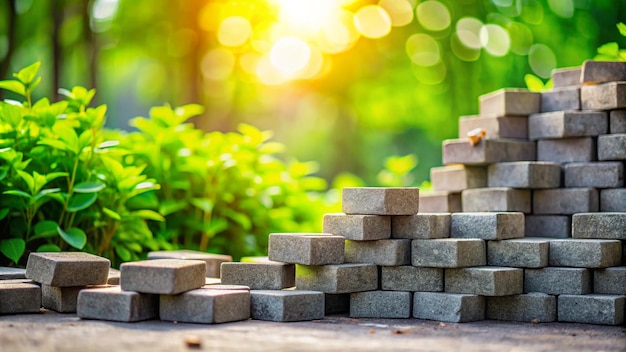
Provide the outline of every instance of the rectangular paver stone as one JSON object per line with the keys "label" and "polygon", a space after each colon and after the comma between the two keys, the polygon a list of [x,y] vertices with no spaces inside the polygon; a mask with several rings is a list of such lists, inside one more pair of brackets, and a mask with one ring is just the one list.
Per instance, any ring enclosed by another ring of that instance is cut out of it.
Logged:
{"label": "rectangular paver stone", "polygon": [[121,274],[120,279],[120,283],[122,290],[156,294],[176,294],[202,287],[205,283],[206,265],[204,261],[194,260],[160,259],[149,260],[123,263],[120,268]]}
{"label": "rectangular paver stone", "polygon": [[549,91],[541,92],[541,112],[549,112],[569,110],[579,110],[581,105],[580,96],[580,87],[573,86],[575,87],[569,87],[555,88]]}
{"label": "rectangular paver stone", "polygon": [[622,261],[622,253],[621,242],[617,240],[587,239],[575,239],[556,239],[550,240],[550,247],[549,262],[550,266],[580,267],[587,268],[602,268],[621,265]]}
{"label": "rectangular paver stone", "polygon": [[467,322],[483,320],[485,316],[485,297],[471,294],[459,294],[432,292],[415,292],[413,296],[413,318],[432,320],[447,322]]}
{"label": "rectangular paver stone", "polygon": [[591,162],[587,163],[569,163],[563,166],[564,174],[564,181],[565,187],[584,187],[609,188],[620,187],[624,185],[624,164],[621,162]]}
{"label": "rectangular paver stone", "polygon": [[533,191],[533,210],[534,214],[540,214],[569,215],[583,212],[597,212],[599,209],[599,197],[597,189],[593,188],[564,188],[560,189],[553,189],[537,190]]}
{"label": "rectangular paver stone", "polygon": [[387,240],[367,241],[345,241],[345,263],[369,263],[379,265],[391,266],[406,265],[411,263],[411,240],[407,239],[385,239]]}
{"label": "rectangular paver stone", "polygon": [[221,283],[228,285],[242,285],[247,286],[252,290],[278,290],[295,286],[295,265],[291,264],[276,262],[254,263],[243,263],[234,262],[230,263],[223,263],[221,268],[222,272]]}
{"label": "rectangular paver stone", "polygon": [[609,130],[611,134],[621,134],[626,133],[626,110],[613,110],[609,112]]}
{"label": "rectangular paver stone", "polygon": [[425,213],[445,213],[458,212],[462,211],[462,206],[461,193],[442,191],[440,192],[420,192],[420,212]]}
{"label": "rectangular paver stone", "polygon": [[32,252],[29,256],[26,268],[25,277],[40,283],[60,287],[80,286],[93,285],[101,285],[106,284],[111,261],[107,259],[90,254],[79,252]]}
{"label": "rectangular paver stone", "polygon": [[600,190],[600,212],[626,212],[626,188],[616,188],[614,189],[604,189]]}
{"label": "rectangular paver stone", "polygon": [[481,267],[445,269],[444,291],[450,293],[456,293],[475,294],[485,296],[505,296],[519,294],[523,293],[524,274],[523,269],[502,267],[486,266]]}
{"label": "rectangular paver stone", "polygon": [[535,143],[527,141],[508,139],[484,139],[472,146],[467,138],[462,139],[446,140],[443,143],[443,165],[459,164],[479,166],[498,162],[521,161],[531,161],[536,160],[536,152]]}
{"label": "rectangular paver stone", "polygon": [[528,139],[528,131],[527,116],[491,116],[487,117],[475,116],[464,116],[459,119],[459,137],[462,138],[467,137],[467,133],[477,128],[483,129],[486,133],[486,138],[493,139],[505,138],[524,139]]}
{"label": "rectangular paver stone", "polygon": [[430,175],[433,191],[442,191],[459,192],[466,189],[473,188],[487,187],[487,175],[486,168],[482,167],[458,165],[447,165],[449,166],[435,167],[430,169]]}
{"label": "rectangular paver stone", "polygon": [[507,187],[490,187],[486,188],[469,189],[462,192],[462,198],[463,212],[516,212],[531,213],[531,190],[519,189]]}
{"label": "rectangular paver stone", "polygon": [[111,268],[110,267],[109,272],[107,279],[107,285],[118,285],[120,284],[120,280],[121,272],[117,269]]}
{"label": "rectangular paver stone", "polygon": [[159,315],[161,320],[194,323],[202,323],[207,324],[231,322],[249,319],[250,315],[251,295],[249,290],[218,290],[206,288],[201,288],[182,293],[178,295],[160,295],[159,310]]}
{"label": "rectangular paver stone", "polygon": [[594,84],[606,82],[621,81],[626,81],[626,62],[616,61],[602,61],[586,60],[582,66],[580,82],[586,84],[592,83]]}
{"label": "rectangular paver stone", "polygon": [[4,267],[0,267],[0,281],[4,280],[21,279],[26,279],[25,274],[26,270],[21,268]]}
{"label": "rectangular paver stone", "polygon": [[529,131],[529,139],[533,140],[594,136],[608,133],[608,116],[606,112],[598,111],[556,111],[530,115],[528,119]]}
{"label": "rectangular paver stone", "polygon": [[522,238],[518,239],[514,239],[498,241],[487,241],[487,257],[488,265],[495,266],[525,268],[542,268],[548,265],[550,243],[547,239],[533,238]]}
{"label": "rectangular paver stone", "polygon": [[486,301],[486,319],[527,322],[554,322],[557,318],[557,299],[555,296],[542,293],[530,293],[525,294],[497,297],[488,297]]}
{"label": "rectangular paver stone", "polygon": [[44,308],[53,310],[60,313],[72,313],[76,312],[77,300],[80,290],[87,288],[85,286],[67,287],[58,287],[42,284],[42,307]]}
{"label": "rectangular paver stone", "polygon": [[347,214],[387,215],[409,215],[418,213],[419,203],[419,190],[415,187],[398,188],[390,187],[357,187],[355,188],[344,188],[342,192],[342,211]]}
{"label": "rectangular paver stone", "polygon": [[369,291],[353,293],[350,296],[350,311],[349,316],[353,318],[410,318],[412,313],[412,296],[411,292],[393,291]]}
{"label": "rectangular paver stone", "polygon": [[201,260],[206,262],[206,276],[218,278],[220,277],[220,271],[221,263],[226,262],[232,262],[232,256],[228,255],[207,253],[199,251],[187,250],[173,250],[171,251],[154,251],[148,253],[148,259],[170,259],[193,260]]}
{"label": "rectangular paver stone", "polygon": [[520,162],[497,163],[488,166],[488,187],[495,187],[528,188],[530,189],[547,188],[556,188],[560,186],[561,176],[561,167],[560,163],[548,162],[526,161]]}
{"label": "rectangular paver stone", "polygon": [[41,287],[33,283],[18,282],[6,283],[0,283],[0,315],[5,314],[39,313],[41,306]]}
{"label": "rectangular paver stone", "polygon": [[442,268],[417,267],[413,266],[382,266],[380,278],[382,290],[397,291],[406,291],[415,292],[419,291],[426,292],[438,292],[443,291],[443,282],[444,277]]}
{"label": "rectangular paver stone", "polygon": [[144,294],[132,291],[122,291],[120,286],[114,286],[105,288],[91,288],[81,290],[78,296],[77,307],[77,314],[80,318],[126,322],[133,322],[158,318],[158,310],[159,296],[151,294]]}
{"label": "rectangular paver stone", "polygon": [[626,300],[626,296],[620,295],[600,295],[594,294],[592,295],[560,295],[558,298],[558,320],[561,322],[570,322],[591,324],[614,325],[619,325],[624,323],[624,319]]}
{"label": "rectangular paver stone", "polygon": [[525,217],[525,237],[535,237],[558,238],[566,238],[571,237],[571,216],[565,215],[531,215],[527,214]]}
{"label": "rectangular paver stone", "polygon": [[451,223],[450,238],[477,238],[489,240],[517,238],[524,237],[524,214],[520,212],[492,212],[488,213],[484,212],[474,213],[469,212],[465,213],[453,213],[451,216]]}
{"label": "rectangular paver stone", "polygon": [[626,295],[626,266],[622,266],[618,267],[611,267],[603,269],[593,269],[593,292],[599,294],[607,294]]}
{"label": "rectangular paver stone", "polygon": [[531,92],[525,89],[513,88],[506,88],[479,96],[480,116],[505,116],[528,115],[540,111],[541,95],[535,92]]}
{"label": "rectangular paver stone", "polygon": [[612,82],[596,85],[589,85],[581,87],[581,108],[584,110],[609,110],[626,108],[626,82]]}
{"label": "rectangular paver stone", "polygon": [[[621,134],[616,134],[602,135],[598,137],[597,148],[598,156],[598,160],[626,160],[626,132]],[[626,97],[626,90],[623,95]]]}
{"label": "rectangular paver stone", "polygon": [[544,161],[564,163],[571,162],[585,162],[597,160],[596,153],[596,143],[592,137],[580,137],[578,138],[552,139],[550,140],[539,140],[536,142],[537,146],[537,161]]}
{"label": "rectangular paver stone", "polygon": [[572,232],[572,238],[589,239],[616,239],[626,240],[626,212],[608,212],[606,213],[581,213],[573,215]]}
{"label": "rectangular paver stone", "polygon": [[391,220],[389,216],[371,215],[348,215],[341,213],[332,213],[330,214],[325,214],[323,218],[323,232],[326,233],[344,237],[351,240],[377,240],[390,238],[391,234]]}
{"label": "rectangular paver stone", "polygon": [[478,239],[451,239],[412,240],[412,265],[418,267],[453,268],[480,266],[486,265],[486,248],[485,241]]}
{"label": "rectangular paver stone", "polygon": [[391,218],[391,238],[420,239],[448,238],[450,234],[450,213],[419,213],[419,214],[404,216],[395,216]]}
{"label": "rectangular paver stone", "polygon": [[305,290],[320,291],[326,293],[338,294],[376,290],[378,287],[378,270],[376,265],[370,264],[341,264],[337,265],[313,266],[296,265],[296,286],[297,290]]}
{"label": "rectangular paver stone", "polygon": [[254,290],[250,292],[251,296],[251,302],[250,307],[252,319],[270,321],[284,322],[314,320],[323,318],[325,310],[324,306],[325,298],[322,292],[296,290],[295,291]]}
{"label": "rectangular paver stone", "polygon": [[553,69],[551,76],[553,81],[553,87],[557,88],[564,87],[576,86],[580,86],[581,82],[580,82],[582,67],[570,67],[566,68]]}
{"label": "rectangular paver stone", "polygon": [[524,293],[539,292],[556,295],[565,294],[588,294],[592,292],[591,273],[590,269],[581,268],[559,267],[547,267],[538,269],[524,269]]}
{"label": "rectangular paver stone", "polygon": [[329,234],[318,234],[286,233],[284,234],[270,234],[268,256],[270,260],[280,262],[310,265],[339,264],[344,263],[344,248],[345,238]]}

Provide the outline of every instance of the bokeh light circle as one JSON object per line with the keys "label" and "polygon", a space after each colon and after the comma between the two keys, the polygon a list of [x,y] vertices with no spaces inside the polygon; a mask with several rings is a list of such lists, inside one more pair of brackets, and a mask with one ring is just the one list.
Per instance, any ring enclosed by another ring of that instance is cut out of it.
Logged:
{"label": "bokeh light circle", "polygon": [[277,41],[272,48],[269,55],[271,64],[279,71],[287,75],[292,75],[296,72],[304,68],[308,64],[311,57],[311,50],[308,44],[302,40],[296,37],[284,37]]}
{"label": "bokeh light circle", "polygon": [[245,18],[238,16],[232,16],[224,19],[221,23],[218,32],[218,41],[225,46],[235,47],[240,46],[246,43],[252,34],[252,27],[249,21]]}
{"label": "bokeh light circle", "polygon": [[235,63],[235,58],[232,52],[223,48],[217,48],[207,52],[203,57],[201,61],[201,71],[204,77],[208,79],[218,81],[227,79],[233,71]]}
{"label": "bokeh light circle", "polygon": [[451,16],[448,8],[439,1],[430,0],[420,3],[417,7],[416,11],[417,17],[421,25],[426,29],[432,31],[440,31],[449,27],[451,23]]}
{"label": "bokeh light circle", "polygon": [[407,54],[413,63],[422,66],[432,66],[438,63],[441,59],[440,47],[436,40],[429,35],[422,33],[417,33],[407,39],[405,46]]}
{"label": "bokeh light circle", "polygon": [[413,7],[408,0],[380,0],[378,5],[385,10],[388,14],[391,20],[391,25],[395,27],[405,26],[410,23],[413,19],[414,14]]}
{"label": "bokeh light circle", "polygon": [[494,24],[487,24],[481,28],[480,34],[480,38],[481,44],[486,51],[490,54],[498,57],[503,56],[507,54],[510,48],[510,38],[508,32],[498,25]]}
{"label": "bokeh light circle", "polygon": [[374,39],[383,37],[391,31],[391,20],[388,14],[382,7],[375,5],[366,5],[357,11],[354,16],[354,23],[358,31],[365,37]]}
{"label": "bokeh light circle", "polygon": [[529,64],[531,68],[536,75],[543,78],[549,78],[553,69],[556,68],[557,63],[555,54],[549,47],[543,44],[535,44],[530,48],[528,56]]}
{"label": "bokeh light circle", "polygon": [[479,20],[475,18],[471,17],[464,17],[457,21],[456,28],[457,33],[459,41],[465,46],[472,49],[479,49],[482,47],[480,39],[480,32],[484,24]]}

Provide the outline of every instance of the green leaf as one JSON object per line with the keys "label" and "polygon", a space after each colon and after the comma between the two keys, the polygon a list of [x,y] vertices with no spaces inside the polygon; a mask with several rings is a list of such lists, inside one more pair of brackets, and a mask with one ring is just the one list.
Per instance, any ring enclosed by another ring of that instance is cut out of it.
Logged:
{"label": "green leaf", "polygon": [[17,264],[24,252],[26,247],[26,244],[24,240],[19,238],[11,238],[13,239],[8,239],[0,241],[0,252]]}
{"label": "green leaf", "polygon": [[183,201],[171,200],[168,200],[161,202],[159,206],[159,212],[164,216],[166,216],[179,211],[185,209],[187,205],[187,203]]}
{"label": "green leaf", "polygon": [[205,230],[205,234],[206,233],[212,236],[227,229],[228,229],[228,223],[225,219],[219,218],[212,218],[209,225]]}
{"label": "green leaf", "polygon": [[37,248],[37,252],[61,252],[61,248],[54,244],[43,244]]}
{"label": "green leaf", "polygon": [[36,62],[24,68],[14,75],[17,78],[23,83],[26,85],[28,85],[33,82],[39,70],[41,64],[40,62]]}
{"label": "green leaf", "polygon": [[77,194],[73,194],[69,200],[67,208],[67,211],[71,212],[75,212],[83,210],[94,204],[97,198],[97,193],[79,193]]}
{"label": "green leaf", "polygon": [[14,128],[15,130],[18,126],[24,117],[27,110],[20,106],[9,104],[2,104],[2,115],[1,113],[2,120],[6,122]]}
{"label": "green leaf", "polygon": [[75,130],[70,126],[65,123],[56,123],[53,128],[53,131],[58,135],[61,140],[65,142],[67,150],[71,150],[74,154],[78,154],[80,151],[79,141],[78,136]]}
{"label": "green leaf", "polygon": [[392,156],[387,158],[385,162],[385,168],[397,175],[404,175],[408,173],[416,167],[418,163],[417,157],[413,154],[409,154],[405,156]]}
{"label": "green leaf", "polygon": [[96,181],[92,182],[82,182],[74,186],[73,191],[76,193],[95,193],[100,191],[106,187],[106,185],[101,182]]}
{"label": "green leaf", "polygon": [[25,192],[17,190],[9,190],[2,193],[5,194],[17,196],[25,198],[30,200],[33,199],[33,196]]}
{"label": "green leaf", "polygon": [[59,227],[57,227],[57,231],[64,241],[74,248],[81,249],[85,246],[87,241],[87,237],[85,233],[81,229],[77,228],[71,228],[67,231],[65,231]]}
{"label": "green leaf", "polygon": [[2,80],[4,81],[0,81],[0,89],[4,89],[20,95],[25,96],[26,94],[24,85],[20,82],[15,80]]}
{"label": "green leaf", "polygon": [[597,52],[602,55],[608,56],[609,57],[615,57],[619,56],[619,48],[618,43],[614,42],[610,42],[602,45],[597,49]]}
{"label": "green leaf", "polygon": [[45,175],[46,179],[46,183],[58,178],[63,177],[67,177],[69,174],[66,172],[53,172]]}
{"label": "green leaf", "polygon": [[214,205],[213,201],[209,199],[205,198],[194,198],[190,200],[190,203],[195,207],[207,213],[208,213],[212,212]]}
{"label": "green leaf", "polygon": [[104,207],[103,208],[102,210],[105,215],[112,219],[119,221],[121,221],[121,216],[116,212],[108,208]]}
{"label": "green leaf", "polygon": [[45,138],[37,142],[38,145],[45,145],[63,151],[69,150],[67,144],[60,140],[53,139],[47,138]]}
{"label": "green leaf", "polygon": [[144,210],[140,210],[131,212],[131,215],[134,216],[144,219],[152,220],[157,221],[165,221],[164,217],[160,214],[154,211],[150,210],[142,209]]}
{"label": "green leaf", "polygon": [[528,89],[533,92],[539,92],[543,90],[544,88],[544,84],[542,80],[538,77],[532,74],[527,74],[524,76],[524,80],[526,84]]}
{"label": "green leaf", "polygon": [[115,247],[115,251],[122,261],[130,261],[132,256],[131,252],[127,249],[124,247],[120,245],[116,245]]}
{"label": "green leaf", "polygon": [[626,36],[626,24],[625,24],[621,22],[617,24],[617,27],[619,31],[622,36]]}
{"label": "green leaf", "polygon": [[34,233],[36,234],[28,239],[32,240],[40,238],[47,238],[56,236],[58,233],[57,229],[58,225],[55,221],[46,220],[45,221],[41,221],[37,223],[34,227]]}
{"label": "green leaf", "polygon": [[229,218],[241,226],[244,230],[248,231],[252,228],[252,224],[249,218],[246,214],[240,213],[230,209],[226,209],[223,211],[223,215],[228,218]]}
{"label": "green leaf", "polygon": [[9,214],[10,210],[9,208],[4,208],[0,209],[0,220],[4,219],[8,214]]}

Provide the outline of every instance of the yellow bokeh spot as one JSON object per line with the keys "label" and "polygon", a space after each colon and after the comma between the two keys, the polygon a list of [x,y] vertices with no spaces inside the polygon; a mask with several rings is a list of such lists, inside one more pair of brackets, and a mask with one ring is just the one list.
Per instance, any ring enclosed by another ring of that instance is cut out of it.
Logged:
{"label": "yellow bokeh spot", "polygon": [[315,33],[325,25],[327,21],[340,6],[335,0],[276,0],[279,6],[279,20],[293,29],[302,31],[306,33]]}
{"label": "yellow bokeh spot", "polygon": [[439,45],[431,36],[421,33],[413,35],[407,39],[405,47],[408,55],[413,63],[424,67],[436,65],[440,61],[441,57]]}
{"label": "yellow bokeh spot", "polygon": [[451,18],[450,13],[446,6],[441,3],[440,1],[430,0],[419,4],[416,9],[417,17],[421,25],[426,29],[432,31],[440,31],[449,27],[451,23]]}
{"label": "yellow bokeh spot", "polygon": [[223,20],[220,25],[218,32],[218,41],[225,46],[235,47],[240,46],[246,43],[252,34],[252,28],[250,22],[245,18],[238,16],[231,16]]}
{"label": "yellow bokeh spot", "polygon": [[354,22],[357,29],[364,37],[375,39],[376,38],[380,38],[388,34],[391,30],[391,19],[385,10],[381,7],[377,5],[366,5],[357,11],[354,17]]}
{"label": "yellow bokeh spot", "polygon": [[201,10],[198,15],[198,23],[199,27],[205,31],[215,31],[218,29],[220,16],[221,12],[222,4],[216,3],[207,3]]}
{"label": "yellow bokeh spot", "polygon": [[288,80],[271,62],[270,57],[264,55],[258,62],[256,69],[256,74],[260,82],[266,85],[279,85],[284,83]]}
{"label": "yellow bokeh spot", "polygon": [[391,20],[391,24],[396,27],[403,26],[409,24],[413,19],[413,8],[411,4],[408,0],[380,0],[378,4],[381,7],[387,12]]}
{"label": "yellow bokeh spot", "polygon": [[294,74],[298,71],[303,69],[308,64],[311,57],[311,49],[307,43],[300,39],[295,37],[284,37],[277,41],[272,48],[269,55],[270,61],[272,66],[282,73],[289,76]]}
{"label": "yellow bokeh spot", "polygon": [[239,63],[244,72],[245,72],[252,75],[256,73],[257,66],[261,58],[262,57],[258,54],[254,52],[250,52],[243,54],[239,59]]}
{"label": "yellow bokeh spot", "polygon": [[354,24],[352,13],[346,10],[340,10],[334,15],[320,31],[316,37],[316,43],[323,52],[331,54],[339,53],[347,50],[357,41],[360,35]]}
{"label": "yellow bokeh spot", "polygon": [[227,79],[233,71],[235,63],[234,55],[228,50],[223,48],[217,48],[207,52],[202,59],[201,64],[202,75],[208,79],[218,81]]}

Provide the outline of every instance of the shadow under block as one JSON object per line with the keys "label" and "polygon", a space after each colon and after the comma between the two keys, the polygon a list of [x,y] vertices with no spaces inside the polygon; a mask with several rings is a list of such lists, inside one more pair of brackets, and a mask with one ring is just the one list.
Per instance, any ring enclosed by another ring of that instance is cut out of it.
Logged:
{"label": "shadow under block", "polygon": [[609,114],[609,129],[611,134],[621,134],[626,133],[626,110],[612,110]]}
{"label": "shadow under block", "polygon": [[417,213],[419,214],[404,216],[395,216],[391,218],[391,238],[398,239],[424,239],[447,238],[450,234],[450,225],[451,213]]}
{"label": "shadow under block", "polygon": [[561,167],[560,163],[550,162],[525,161],[519,162],[508,162],[489,165],[488,170],[488,187],[505,187],[531,189],[546,188],[559,188],[561,181]]}
{"label": "shadow under block", "polygon": [[570,110],[580,110],[581,105],[580,94],[580,87],[576,86],[570,87],[554,88],[549,91],[541,92],[541,112],[567,111]]}
{"label": "shadow under block", "polygon": [[580,239],[603,239],[626,240],[626,212],[607,212],[605,213],[582,213],[574,214],[572,220],[572,237]]}
{"label": "shadow under block", "polygon": [[546,139],[557,139],[577,137],[597,136],[607,133],[609,129],[607,113],[602,111],[557,111],[530,115],[528,119],[529,140]]}
{"label": "shadow under block", "polygon": [[593,269],[593,292],[599,294],[607,294],[626,295],[626,266],[622,266],[618,267],[612,267],[601,269]]}
{"label": "shadow under block", "polygon": [[463,212],[516,212],[531,213],[531,191],[529,190],[504,187],[492,187],[490,188],[469,189],[462,192],[462,198]]}
{"label": "shadow under block", "polygon": [[592,283],[591,270],[584,268],[558,267],[544,267],[546,268],[534,269],[528,268],[524,270],[524,293],[537,292],[556,295],[565,294],[574,294],[579,295],[588,294],[592,292]]}
{"label": "shadow under block", "polygon": [[150,259],[169,259],[192,260],[201,260],[206,262],[206,277],[220,278],[220,268],[222,262],[232,262],[232,256],[227,255],[207,253],[199,251],[187,250],[173,250],[171,251],[157,251],[149,252],[147,258]]}
{"label": "shadow under block", "polygon": [[153,319],[159,317],[158,310],[159,296],[151,294],[144,294],[132,291],[122,291],[120,286],[103,288],[91,288],[81,290],[78,296],[77,305],[77,314],[80,318],[126,322],[132,322]]}
{"label": "shadow under block", "polygon": [[624,184],[624,164],[621,162],[591,162],[587,163],[568,163],[563,166],[564,176],[564,183],[565,187],[582,187],[611,188],[622,187]]}
{"label": "shadow under block", "polygon": [[487,264],[486,255],[486,248],[485,241],[478,239],[450,239],[412,240],[412,265],[418,267],[451,268],[458,268],[478,266],[482,266]]}
{"label": "shadow under block", "polygon": [[477,238],[487,240],[499,240],[524,237],[524,214],[520,212],[496,212],[484,213],[486,212],[472,213],[455,213],[451,215],[451,223],[450,238]]}
{"label": "shadow under block", "polygon": [[549,253],[550,243],[547,239],[531,238],[514,239],[497,241],[487,241],[487,259],[488,265],[493,266],[527,268],[538,268],[547,267],[549,260]]}
{"label": "shadow under block", "polygon": [[473,294],[485,296],[506,296],[519,294],[523,293],[524,274],[523,269],[515,268],[486,266],[481,267],[459,268],[450,268],[445,270],[444,290],[448,293],[458,293]]}
{"label": "shadow under block", "polygon": [[462,211],[461,193],[443,191],[441,192],[420,192],[420,213],[449,213]]}
{"label": "shadow under block", "polygon": [[434,191],[440,191],[459,192],[466,189],[486,187],[487,183],[487,173],[485,167],[475,167],[460,165],[448,165],[450,166],[435,167],[430,170],[431,183]]}
{"label": "shadow under block", "polygon": [[5,280],[21,279],[25,279],[26,278],[25,274],[26,270],[21,268],[3,267],[0,266],[0,281]]}
{"label": "shadow under block", "polygon": [[350,240],[376,240],[387,239],[391,237],[391,219],[389,216],[373,215],[348,215],[341,213],[332,213],[330,214],[325,214],[323,218],[323,232],[325,233],[343,237]]}
{"label": "shadow under block", "polygon": [[25,276],[34,281],[51,286],[64,287],[94,285],[106,285],[110,266],[110,260],[90,254],[81,252],[34,252],[29,255]]}
{"label": "shadow under block", "polygon": [[279,290],[295,286],[295,265],[286,263],[276,262],[252,263],[233,262],[231,263],[223,263],[221,268],[222,272],[221,283],[228,285],[242,285],[247,286],[252,290]]}
{"label": "shadow under block", "polygon": [[392,291],[368,291],[363,292],[351,293],[350,298],[350,311],[349,316],[353,318],[411,318],[412,292]]}
{"label": "shadow under block", "polygon": [[382,266],[380,277],[382,290],[396,291],[425,292],[438,292],[443,291],[443,283],[444,277],[443,268],[416,267],[407,265],[408,266]]}
{"label": "shadow under block", "polygon": [[585,162],[594,161],[597,159],[596,142],[593,137],[581,137],[577,138],[553,139],[539,140],[536,142],[537,146],[537,161],[543,161],[564,163],[573,162]]}
{"label": "shadow under block", "polygon": [[[626,160],[626,133],[621,134],[615,134],[603,135],[598,137],[598,160]],[[626,91],[625,94],[626,97]]]}
{"label": "shadow under block", "polygon": [[419,189],[416,187],[397,188],[389,187],[358,187],[356,188],[344,188],[342,192],[342,211],[347,214],[387,215],[411,215],[418,213],[419,203]]}
{"label": "shadow under block", "polygon": [[463,138],[467,137],[467,133],[477,128],[483,129],[486,133],[487,138],[492,139],[506,138],[523,139],[528,139],[528,131],[527,116],[492,116],[488,117],[476,116],[464,116],[459,119],[459,138]]}
{"label": "shadow under block", "polygon": [[9,283],[0,283],[0,315],[5,314],[38,313],[41,307],[41,287],[35,283],[15,282]]}
{"label": "shadow under block", "polygon": [[557,320],[557,296],[549,295],[542,293],[529,293],[517,295],[496,297],[488,297],[486,300],[486,319],[509,321],[530,322],[552,322]]}
{"label": "shadow under block", "polygon": [[357,241],[345,240],[345,263],[368,263],[383,266],[392,266],[407,265],[411,263],[411,240],[407,239],[384,239],[386,240],[366,241]]}
{"label": "shadow under block", "polygon": [[460,164],[474,166],[486,165],[499,162],[520,161],[532,161],[536,160],[536,150],[534,142],[509,139],[484,139],[474,145],[470,145],[468,139],[461,139],[445,140],[443,143],[443,165]]}
{"label": "shadow under block", "polygon": [[567,215],[525,215],[525,237],[559,238],[566,238],[571,237],[571,217]]}
{"label": "shadow under block", "polygon": [[580,86],[581,82],[581,75],[582,67],[570,67],[568,68],[564,68],[554,69],[551,75],[553,82],[553,87],[556,88],[576,86]]}
{"label": "shadow under block", "polygon": [[320,291],[326,293],[337,294],[376,290],[378,287],[378,270],[376,265],[372,264],[341,264],[337,265],[313,266],[296,265],[296,286],[297,290],[303,290]]}
{"label": "shadow under block", "polygon": [[120,268],[121,274],[120,279],[120,283],[122,290],[156,294],[176,294],[202,287],[205,283],[206,266],[205,261],[166,259],[155,259],[142,261],[123,263]]}
{"label": "shadow under block", "polygon": [[117,269],[111,268],[110,267],[106,285],[119,285],[120,283],[120,271]]}
{"label": "shadow under block", "polygon": [[561,322],[568,322],[609,325],[619,325],[624,323],[624,319],[626,300],[626,296],[620,295],[601,295],[593,294],[591,295],[560,295],[557,302],[558,310],[558,320]]}
{"label": "shadow under block", "polygon": [[600,190],[600,211],[605,212],[626,212],[626,188],[616,188],[614,189],[604,189]]}
{"label": "shadow under block", "polygon": [[620,241],[616,240],[590,239],[555,239],[550,241],[549,266],[573,267],[590,268],[602,268],[621,265],[622,261],[622,245]]}
{"label": "shadow under block", "polygon": [[300,321],[320,319],[324,319],[325,307],[325,298],[324,293],[312,291],[302,291],[298,290],[292,291],[260,290],[250,291],[251,299],[250,306],[251,318],[257,320],[284,322]]}
{"label": "shadow under block", "polygon": [[581,68],[580,82],[584,84],[593,84],[617,81],[626,81],[626,62],[616,61],[602,61],[586,60],[583,64]]}
{"label": "shadow under block", "polygon": [[555,189],[537,190],[533,191],[533,214],[569,215],[577,213],[597,212],[599,209],[599,197],[597,189],[593,188],[563,188],[559,189]]}
{"label": "shadow under block", "polygon": [[279,262],[309,265],[340,264],[344,262],[344,245],[345,241],[344,237],[327,234],[284,233],[279,234],[269,234],[269,247],[268,254],[269,260]]}
{"label": "shadow under block", "polygon": [[208,288],[201,288],[182,293],[178,295],[160,295],[159,310],[159,316],[161,320],[194,323],[212,324],[246,320],[250,318],[250,291],[246,290],[215,290]]}
{"label": "shadow under block", "polygon": [[541,97],[540,93],[532,92],[525,89],[513,88],[506,88],[479,96],[480,116],[515,116],[532,114],[540,111]]}
{"label": "shadow under block", "polygon": [[626,108],[626,82],[612,82],[595,85],[587,85],[581,87],[581,108],[584,110],[613,110]]}
{"label": "shadow under block", "polygon": [[338,294],[331,294],[325,293],[324,296],[325,315],[338,314],[348,314],[350,309],[350,293]]}
{"label": "shadow under block", "polygon": [[413,318],[457,323],[484,320],[485,316],[485,297],[471,294],[459,294],[432,292],[415,292],[413,295]]}

